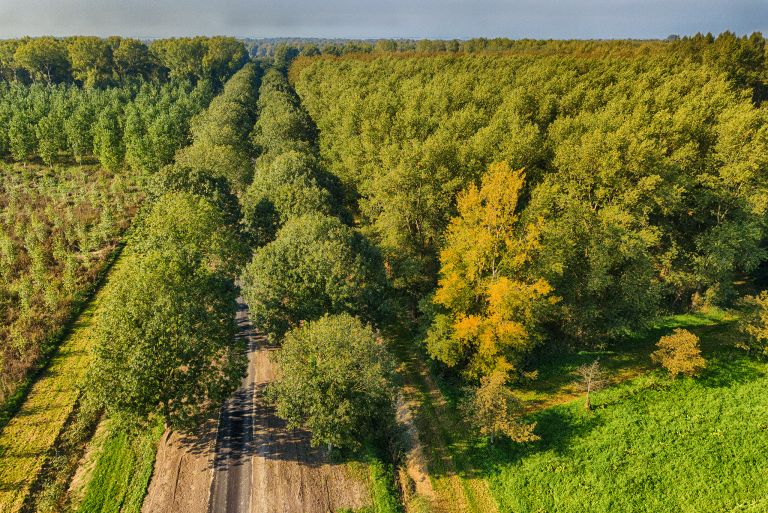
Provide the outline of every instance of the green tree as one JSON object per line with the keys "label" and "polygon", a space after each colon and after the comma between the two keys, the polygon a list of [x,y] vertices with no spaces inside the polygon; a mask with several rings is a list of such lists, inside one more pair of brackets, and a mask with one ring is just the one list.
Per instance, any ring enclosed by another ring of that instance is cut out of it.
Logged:
{"label": "green tree", "polygon": [[76,36],[67,41],[69,59],[71,63],[73,78],[81,83],[86,87],[94,87],[106,85],[111,81],[113,68],[112,49],[110,45],[106,40],[92,36]]}
{"label": "green tree", "polygon": [[8,135],[11,154],[15,161],[26,162],[29,158],[36,147],[37,143],[35,136],[34,126],[31,118],[25,110],[21,109],[14,112],[10,122]]}
{"label": "green tree", "polygon": [[89,381],[97,398],[110,414],[119,418],[142,421],[153,413],[161,414],[170,426],[177,429],[194,428],[204,418],[218,410],[221,403],[237,387],[245,367],[244,349],[235,337],[236,292],[231,282],[219,274],[200,267],[182,250],[131,254],[111,278],[109,289],[98,315],[94,364]]}
{"label": "green tree", "polygon": [[208,39],[206,51],[202,64],[204,73],[216,83],[221,84],[225,83],[227,79],[240,69],[248,61],[248,54],[242,42],[232,37],[227,37],[219,36]]}
{"label": "green tree", "polygon": [[98,116],[93,131],[93,138],[94,152],[103,166],[108,169],[113,171],[118,169],[123,164],[125,152],[121,122],[121,118],[118,111],[118,107],[112,105],[103,110]]}
{"label": "green tree", "polygon": [[42,37],[28,40],[19,45],[14,54],[14,62],[20,67],[27,71],[33,79],[50,83],[67,81],[70,77],[70,64],[66,48],[63,42],[51,37]]}
{"label": "green tree", "polygon": [[349,313],[360,316],[369,321],[379,317],[384,289],[383,267],[378,253],[363,236],[334,218],[315,214],[294,218],[288,221],[278,233],[274,241],[256,250],[243,275],[243,294],[248,304],[253,321],[273,338],[278,338],[301,321],[316,319],[325,314]]}
{"label": "green tree", "polygon": [[244,221],[254,237],[257,244],[262,245],[273,240],[276,232],[290,218],[312,213],[329,215],[333,213],[331,207],[331,195],[327,190],[319,186],[314,176],[317,163],[311,155],[295,151],[287,151],[272,159],[261,158],[257,163],[255,175],[243,198]]}
{"label": "green tree", "polygon": [[128,78],[139,78],[148,79],[152,70],[152,63],[148,48],[143,42],[135,39],[125,38],[121,38],[118,45],[113,50],[113,62],[115,71],[121,82],[125,82]]}
{"label": "green tree", "polygon": [[42,160],[50,166],[55,160],[59,152],[66,147],[66,140],[63,123],[63,120],[57,112],[53,111],[39,121],[35,130],[38,143],[38,153]]}
{"label": "green tree", "polygon": [[329,451],[333,446],[357,448],[373,432],[380,431],[392,412],[392,383],[394,363],[383,342],[371,328],[347,313],[334,316],[325,316],[289,331],[274,358],[277,368],[277,379],[270,385],[268,393],[276,405],[277,414],[288,421],[289,427],[308,429],[312,433],[312,445],[327,444]]}
{"label": "green tree", "polygon": [[158,250],[166,252],[182,251],[187,258],[192,259],[199,265],[212,272],[217,272],[232,278],[236,277],[246,261],[247,249],[236,226],[232,226],[225,211],[220,209],[206,198],[189,192],[167,192],[154,202],[148,214],[141,219],[141,223],[133,235],[131,244],[132,250],[138,253],[145,253]]}

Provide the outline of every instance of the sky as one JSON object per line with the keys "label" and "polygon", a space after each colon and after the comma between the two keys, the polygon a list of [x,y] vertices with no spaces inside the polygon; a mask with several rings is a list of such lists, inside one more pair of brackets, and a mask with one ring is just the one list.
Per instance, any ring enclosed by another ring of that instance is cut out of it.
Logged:
{"label": "sky", "polygon": [[197,35],[230,35],[241,37],[410,38],[454,38],[487,37],[577,39],[602,38],[663,38],[671,34],[718,33],[728,29],[740,34],[760,31],[768,35],[768,0],[356,0],[0,0],[0,39],[41,35],[63,36],[81,34],[104,36],[116,35],[146,38]]}

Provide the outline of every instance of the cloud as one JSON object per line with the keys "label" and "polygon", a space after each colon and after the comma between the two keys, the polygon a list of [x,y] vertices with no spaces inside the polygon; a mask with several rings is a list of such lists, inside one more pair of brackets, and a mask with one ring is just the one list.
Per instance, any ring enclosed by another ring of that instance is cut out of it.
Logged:
{"label": "cloud", "polygon": [[673,33],[688,34],[700,31],[717,33],[727,29],[742,33],[768,30],[768,3],[764,0],[378,0],[220,0],[0,0],[0,37],[49,34],[56,35],[86,34],[149,37],[226,34],[238,36],[263,37],[288,36],[374,38],[378,37],[449,38],[484,37],[581,38],[658,38]]}

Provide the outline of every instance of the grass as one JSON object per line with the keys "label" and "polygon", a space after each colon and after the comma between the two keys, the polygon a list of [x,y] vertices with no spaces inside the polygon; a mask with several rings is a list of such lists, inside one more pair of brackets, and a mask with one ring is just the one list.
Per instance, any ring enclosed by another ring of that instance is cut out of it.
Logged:
{"label": "grass", "polygon": [[79,386],[86,372],[90,360],[89,351],[92,341],[91,326],[97,302],[96,300],[83,311],[72,332],[35,383],[31,387],[26,399],[15,416],[10,419],[0,435],[0,511],[11,513],[19,511],[34,479],[43,466],[48,451],[54,444],[80,394]]}
{"label": "grass", "polygon": [[90,362],[90,348],[93,342],[93,320],[102,292],[99,292],[81,313],[70,332],[48,364],[34,381],[15,415],[9,419],[0,434],[0,510],[4,513],[16,513],[20,510],[32,486],[46,461],[80,396],[80,388]]}
{"label": "grass", "polygon": [[[491,447],[486,441],[473,438],[457,427],[446,434],[454,471],[464,479],[485,479],[499,510],[512,513],[562,512],[613,512],[632,513],[768,511],[768,451],[768,363],[751,360],[731,346],[737,334],[732,318],[718,311],[705,314],[669,317],[617,350],[601,355],[601,360],[614,376],[615,385],[593,396],[594,412],[585,412],[582,399],[570,389],[571,373],[579,364],[595,359],[594,352],[562,356],[542,366],[540,377],[518,393],[533,400],[530,419],[536,422],[541,441],[527,444],[499,443]],[[676,327],[686,327],[700,336],[709,367],[700,378],[672,380],[660,370],[649,370],[648,355],[658,337]]]}
{"label": "grass", "polygon": [[472,459],[488,473],[491,489],[502,510],[523,513],[543,511],[575,512],[583,510],[587,503],[591,512],[723,512],[748,510],[749,506],[765,511],[767,497],[768,439],[768,365],[750,361],[735,354],[725,354],[710,361],[711,368],[701,380],[682,379],[672,381],[658,371],[595,395],[596,411],[585,412],[580,401],[544,410],[534,416],[542,441],[524,446],[476,447]]}
{"label": "grass", "polygon": [[165,429],[162,421],[156,421],[138,433],[130,434],[115,425],[109,425],[107,429],[109,434],[99,442],[103,444],[99,449],[94,468],[85,487],[83,498],[76,511],[80,513],[139,513],[152,475],[155,461],[157,444]]}

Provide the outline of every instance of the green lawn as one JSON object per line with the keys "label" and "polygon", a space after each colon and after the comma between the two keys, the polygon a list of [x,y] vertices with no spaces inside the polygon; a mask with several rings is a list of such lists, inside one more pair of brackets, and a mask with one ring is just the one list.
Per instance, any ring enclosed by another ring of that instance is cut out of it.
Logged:
{"label": "green lawn", "polygon": [[[674,513],[683,512],[768,512],[768,363],[753,361],[727,344],[736,334],[733,323],[726,317],[687,316],[667,319],[644,337],[650,341],[671,327],[684,326],[699,334],[710,367],[700,378],[671,380],[666,374],[656,369],[615,385],[593,396],[594,412],[585,412],[581,398],[531,413],[542,441],[521,445],[503,443],[491,447],[484,441],[471,441],[456,432],[450,448],[460,475],[486,478],[500,511],[513,513],[570,512]],[[558,392],[555,367],[542,372],[540,387],[551,386],[553,394]],[[595,356],[579,354],[563,360],[560,374],[565,374],[581,360],[590,360]],[[627,360],[629,368],[644,360],[639,349],[636,356]],[[623,371],[620,365],[607,364],[613,373]],[[622,352],[614,355],[621,361]]]}

